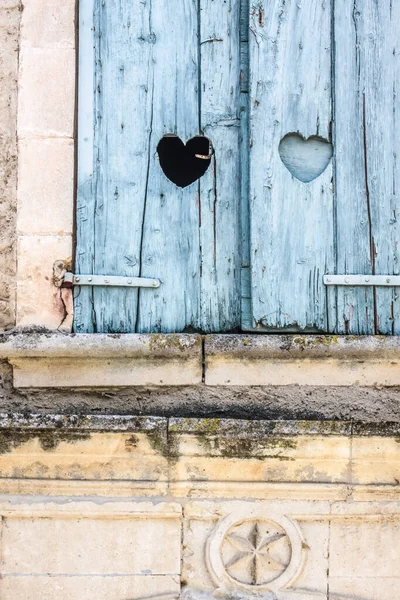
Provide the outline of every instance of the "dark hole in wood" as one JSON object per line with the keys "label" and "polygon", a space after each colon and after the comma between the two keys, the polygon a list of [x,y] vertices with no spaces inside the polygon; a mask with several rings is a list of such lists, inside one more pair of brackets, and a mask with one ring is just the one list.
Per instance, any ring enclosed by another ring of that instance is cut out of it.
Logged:
{"label": "dark hole in wood", "polygon": [[204,136],[196,136],[188,140],[185,145],[177,135],[169,134],[163,137],[158,144],[157,149],[161,167],[167,178],[179,187],[183,188],[191,184],[200,178],[205,173],[211,162],[212,150],[212,146],[210,140]]}

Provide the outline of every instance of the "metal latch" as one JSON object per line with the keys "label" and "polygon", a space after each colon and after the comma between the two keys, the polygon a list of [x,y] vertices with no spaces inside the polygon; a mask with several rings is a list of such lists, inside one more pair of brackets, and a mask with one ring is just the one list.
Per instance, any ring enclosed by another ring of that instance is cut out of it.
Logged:
{"label": "metal latch", "polygon": [[70,288],[74,286],[101,286],[124,287],[130,287],[135,288],[139,287],[154,288],[158,288],[160,285],[160,281],[156,279],[137,277],[111,276],[75,274],[68,272],[66,272],[63,278],[62,287]]}
{"label": "metal latch", "polygon": [[381,286],[385,287],[400,286],[400,276],[396,275],[325,275],[323,279],[324,284],[328,286]]}

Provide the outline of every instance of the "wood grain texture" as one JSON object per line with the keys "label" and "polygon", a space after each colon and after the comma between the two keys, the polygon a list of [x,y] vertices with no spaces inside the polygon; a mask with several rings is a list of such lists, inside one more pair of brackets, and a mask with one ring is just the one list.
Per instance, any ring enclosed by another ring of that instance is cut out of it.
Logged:
{"label": "wood grain texture", "polygon": [[249,77],[250,63],[249,59],[250,13],[250,0],[241,0],[240,13],[240,58],[241,62],[240,95],[240,121],[241,125],[240,138],[241,170],[241,185],[240,189],[241,201],[240,235],[242,259],[241,280],[241,324],[243,331],[251,330],[253,326],[252,295],[251,290],[250,249],[250,219],[249,186],[249,156],[250,146],[249,123],[249,108],[250,104],[249,87]]}
{"label": "wood grain texture", "polygon": [[305,138],[316,135],[329,140],[332,117],[331,90],[331,3],[312,0],[306,2],[274,0],[260,0],[250,6],[250,234],[253,325],[257,330],[327,331],[326,293],[322,281],[322,275],[334,267],[332,164],[317,178],[308,184],[295,179],[283,164],[278,151],[281,139],[288,133],[298,133]]}
{"label": "wood grain texture", "polygon": [[[80,97],[82,101],[82,79],[94,72],[94,103],[93,175],[90,189],[84,194],[78,189],[78,210],[76,263],[78,272],[114,275],[139,276],[141,236],[146,190],[146,179],[150,150],[149,144],[152,103],[151,55],[154,38],[149,28],[150,6],[123,3],[116,0],[94,2],[94,66],[80,72]],[[79,332],[88,331],[104,332],[133,331],[136,323],[138,290],[110,289],[83,289],[78,290],[75,306],[80,305],[79,318],[75,317],[75,330]],[[140,128],[136,122],[140,110],[142,116]]]}
{"label": "wood grain texture", "polygon": [[[83,273],[151,277],[157,277],[163,282],[159,289],[81,289],[75,296],[75,331],[122,332],[214,331],[238,328],[240,319],[240,264],[238,214],[239,196],[233,192],[238,180],[237,136],[239,63],[238,33],[233,0],[223,5],[209,1],[184,0],[178,10],[172,10],[169,1],[127,3],[117,0],[94,0],[94,104],[86,95],[85,83],[91,76],[90,57],[81,56],[80,96],[83,113],[94,113],[94,138],[91,143],[86,125],[81,126],[95,151],[79,158],[77,271]],[[181,190],[167,179],[160,168],[156,148],[163,134],[178,134],[184,141],[204,130],[220,153],[222,167],[218,166],[218,153],[205,178]],[[81,1],[81,13],[90,13],[87,0]],[[209,42],[207,36],[222,36],[223,42]],[[94,174],[83,187],[90,165]],[[207,16],[201,27],[201,13]],[[80,148],[86,144],[80,135]]]}
{"label": "wood grain texture", "polygon": [[[77,238],[76,259],[76,269],[78,273],[93,273],[94,240],[94,208],[95,172],[96,166],[94,160],[94,99],[95,95],[94,72],[94,47],[95,43],[94,20],[94,0],[87,0],[80,3],[79,10],[79,87],[78,110],[78,169],[76,219]],[[93,307],[93,290],[89,288],[75,288],[74,293],[74,329],[78,332],[94,333],[95,329]]]}
{"label": "wood grain texture", "polygon": [[[335,131],[336,165],[337,241],[337,273],[399,274],[399,226],[397,220],[399,209],[398,191],[400,187],[398,157],[400,150],[400,129],[398,117],[398,97],[400,71],[399,46],[400,4],[389,0],[356,0],[350,2],[335,0]],[[332,311],[332,329],[337,332],[360,334],[375,333],[392,334],[400,332],[398,289],[343,288],[337,288],[337,309]]]}
{"label": "wood grain texture", "polygon": [[[398,334],[400,301],[397,288],[324,288],[324,273],[399,274],[399,244],[398,207],[400,126],[398,117],[400,4],[389,0],[311,0],[301,2],[293,0],[182,0],[178,11],[166,0],[127,3],[122,0],[81,0],[80,5],[80,55],[77,232],[76,272],[156,278],[162,281],[160,289],[77,289],[75,293],[75,332],[113,332],[232,331],[242,325],[244,330]],[[200,180],[181,190],[167,179],[160,168],[156,148],[162,135],[175,133],[185,141],[200,132],[210,138],[215,152],[209,169]],[[313,135],[333,143],[334,156],[324,171],[313,160],[313,151],[321,151],[320,143],[302,143]],[[294,143],[280,147],[283,138]]]}
{"label": "wood grain texture", "polygon": [[[162,136],[169,133],[176,134],[184,141],[199,133],[198,126],[199,102],[198,5],[192,0],[183,0],[178,10],[172,10],[168,0],[154,2],[150,17],[150,29],[155,41],[152,45],[150,70],[152,110],[148,122],[149,128],[148,161],[146,179],[146,190],[143,198],[144,212],[141,227],[140,274],[145,277],[158,275],[163,284],[154,294],[152,290],[140,290],[136,332],[153,332],[182,331],[186,328],[197,328],[199,322],[200,302],[200,255],[198,239],[199,219],[197,189],[197,182],[183,189],[178,188],[164,176],[160,168],[155,148]],[[139,105],[134,123],[136,127],[142,126],[147,117],[141,113]],[[146,69],[146,65],[140,67]]]}
{"label": "wood grain texture", "polygon": [[241,162],[240,147],[240,2],[236,0],[219,1],[211,0],[201,0],[200,23],[201,85],[200,130],[212,140],[215,151],[210,169],[199,182],[200,214],[201,219],[200,240],[202,263],[201,292],[201,328],[206,331],[228,331],[240,325],[240,285],[241,251],[239,242],[240,226],[240,166]]}

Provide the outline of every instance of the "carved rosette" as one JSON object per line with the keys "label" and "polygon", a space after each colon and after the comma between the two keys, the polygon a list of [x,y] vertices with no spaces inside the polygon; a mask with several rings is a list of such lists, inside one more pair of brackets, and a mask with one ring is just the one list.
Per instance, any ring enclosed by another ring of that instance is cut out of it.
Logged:
{"label": "carved rosette", "polygon": [[270,582],[279,577],[289,565],[291,557],[291,543],[284,529],[273,521],[258,520],[254,521],[247,521],[234,525],[227,533],[221,547],[221,553],[222,561],[228,574],[238,582],[250,585],[262,585]]}
{"label": "carved rosette", "polygon": [[287,585],[295,579],[301,569],[303,561],[302,536],[299,527],[290,519],[284,515],[258,514],[254,511],[246,514],[241,511],[236,511],[217,523],[208,541],[206,557],[208,569],[218,589],[225,592],[236,589],[242,589],[253,592],[264,591],[276,591]]}

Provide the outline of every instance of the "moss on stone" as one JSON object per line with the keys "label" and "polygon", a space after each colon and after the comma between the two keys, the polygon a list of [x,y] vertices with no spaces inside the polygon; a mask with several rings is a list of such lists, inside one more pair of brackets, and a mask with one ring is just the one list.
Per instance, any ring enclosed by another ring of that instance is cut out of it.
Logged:
{"label": "moss on stone", "polygon": [[146,433],[148,439],[151,446],[156,452],[160,454],[169,462],[176,462],[179,457],[179,446],[177,436],[173,434],[168,435],[165,429],[163,431],[155,429],[155,430]]}
{"label": "moss on stone", "polygon": [[339,339],[337,335],[327,335],[313,336],[299,335],[292,338],[292,343],[302,348],[321,345],[325,346],[329,346],[333,344],[339,344]]}
{"label": "moss on stone", "polygon": [[[264,438],[246,437],[228,437],[224,436],[220,437],[216,435],[212,437],[208,437],[199,434],[197,438],[200,443],[210,455],[218,453],[225,458],[250,459],[263,460],[270,458],[286,461],[295,460],[282,452],[296,448],[297,442],[293,438],[284,436],[280,437],[270,436]],[[277,450],[277,452],[269,454],[270,450]]]}
{"label": "moss on stone", "polygon": [[[182,338],[175,334],[149,334],[150,341],[149,342],[149,347],[151,351],[154,351],[164,349],[178,349],[181,351],[187,350],[187,345],[183,342]],[[201,345],[202,341],[200,336],[199,339],[195,343],[195,345]]]}
{"label": "moss on stone", "polygon": [[61,430],[59,428],[42,430],[24,430],[11,428],[0,430],[0,454],[10,453],[15,449],[23,444],[27,443],[33,439],[37,438],[41,447],[45,451],[54,451],[61,442],[71,443],[75,443],[79,441],[90,439],[91,433]]}
{"label": "moss on stone", "polygon": [[201,419],[198,419],[196,423],[196,429],[200,431],[206,435],[217,435],[220,430],[220,420],[217,418],[205,418]]}
{"label": "moss on stone", "polygon": [[310,435],[347,435],[343,430],[344,426],[344,421],[296,421],[296,426],[299,430],[299,434]]}

